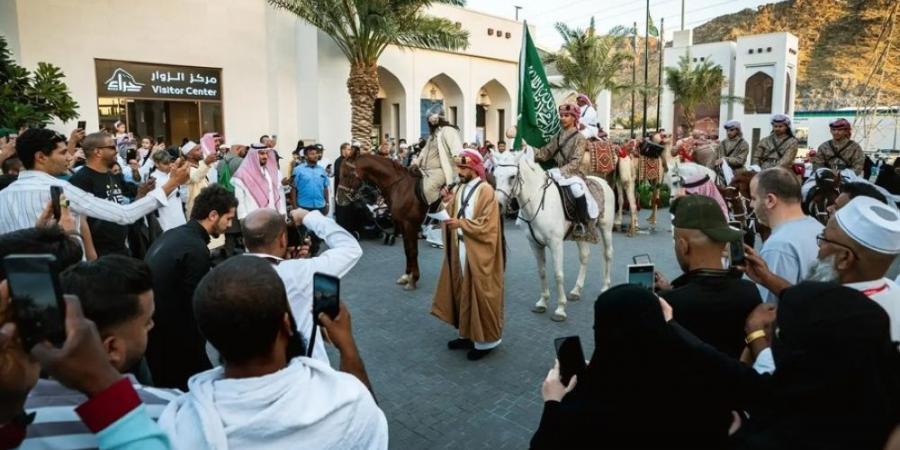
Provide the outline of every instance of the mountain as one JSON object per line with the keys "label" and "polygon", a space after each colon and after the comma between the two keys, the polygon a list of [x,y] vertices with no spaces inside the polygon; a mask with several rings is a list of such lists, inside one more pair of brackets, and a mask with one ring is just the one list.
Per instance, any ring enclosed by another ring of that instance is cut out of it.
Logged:
{"label": "mountain", "polygon": [[[865,97],[873,95],[880,83],[881,89],[878,101],[881,105],[900,104],[900,13],[897,0],[789,0],[718,17],[693,30],[694,44],[732,40],[741,35],[786,31],[798,35],[800,42],[798,77],[798,109],[829,109],[843,107],[859,106]],[[869,88],[864,87],[880,56],[884,61],[883,72],[871,78]],[[893,48],[885,55],[889,43]]]}

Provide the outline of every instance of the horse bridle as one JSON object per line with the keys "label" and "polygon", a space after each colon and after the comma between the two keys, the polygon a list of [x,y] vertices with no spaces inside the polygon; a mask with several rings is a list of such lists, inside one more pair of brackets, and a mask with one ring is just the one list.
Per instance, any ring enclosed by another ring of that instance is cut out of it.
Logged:
{"label": "horse bridle", "polygon": [[[523,183],[521,175],[521,170],[517,164],[500,164],[494,167],[516,167],[516,173],[515,180],[508,193],[501,189],[497,188],[496,191],[504,194],[508,197],[508,202],[518,194],[522,187]],[[534,220],[543,208],[547,190],[552,183],[552,179],[548,174],[547,179],[542,188],[542,192],[541,201],[536,212],[531,219],[527,219],[521,215],[521,213],[531,200],[527,201],[523,204],[520,204],[517,212],[517,218],[520,219],[530,225]]]}
{"label": "horse bridle", "polygon": [[[337,189],[339,191],[346,192],[348,200],[352,203],[362,198],[362,193],[363,187],[369,186],[384,194],[382,190],[368,182],[360,176],[356,169],[357,169],[356,164],[347,160],[342,162],[343,165],[353,170],[354,176],[360,180],[360,185],[355,189],[338,184]],[[398,176],[397,179],[387,186],[384,190],[388,190],[398,183],[404,178]]]}
{"label": "horse bridle", "polygon": [[360,185],[355,189],[345,186],[341,184],[338,184],[337,189],[340,192],[345,192],[348,199],[350,203],[354,203],[362,197],[361,191],[362,186],[365,182],[359,175],[356,171],[356,165],[348,160],[342,161],[342,166],[347,167],[353,170],[354,176],[360,179]]}

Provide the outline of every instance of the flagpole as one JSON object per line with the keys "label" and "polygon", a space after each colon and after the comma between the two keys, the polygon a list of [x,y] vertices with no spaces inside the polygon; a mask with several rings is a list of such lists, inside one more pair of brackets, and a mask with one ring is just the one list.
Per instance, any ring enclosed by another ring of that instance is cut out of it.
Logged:
{"label": "flagpole", "polygon": [[650,24],[649,5],[650,0],[646,0],[645,31],[645,41],[644,64],[644,74],[643,105],[642,138],[646,136],[647,124],[647,112],[648,106],[647,91],[649,80],[649,28]]}
{"label": "flagpole", "polygon": [[516,137],[513,140],[513,150],[518,150],[520,149],[515,147],[521,147],[521,141],[519,138],[521,131],[519,122],[523,114],[523,100],[524,90],[522,85],[524,78],[525,61],[527,37],[528,30],[527,25],[527,20],[523,20],[522,40],[520,50],[520,55],[518,63],[519,83],[517,97]]}
{"label": "flagpole", "polygon": [[659,20],[661,21],[659,32],[659,68],[658,84],[657,107],[657,122],[656,130],[659,131],[661,124],[661,104],[663,88],[663,61],[664,39],[664,17]]}
{"label": "flagpole", "polygon": [[637,24],[635,21],[632,31],[633,31],[633,53],[632,76],[631,108],[631,121],[630,119],[631,139],[635,139],[635,114],[636,92],[635,93],[636,85],[636,75],[637,55],[637,51],[636,47],[637,43]]}

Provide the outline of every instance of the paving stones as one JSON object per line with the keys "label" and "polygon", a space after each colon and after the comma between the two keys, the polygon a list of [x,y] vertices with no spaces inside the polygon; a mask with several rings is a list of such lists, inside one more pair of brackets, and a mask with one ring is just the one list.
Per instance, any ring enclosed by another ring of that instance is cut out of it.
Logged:
{"label": "paving stones", "polygon": [[[354,333],[380,405],[388,418],[391,449],[526,449],[539,422],[543,404],[540,394],[540,384],[554,360],[553,338],[579,334],[587,356],[592,352],[593,299],[600,293],[602,261],[600,246],[594,247],[582,301],[567,304],[568,320],[560,323],[549,320],[556,301],[552,299],[550,311],[543,314],[532,313],[529,308],[540,297],[535,261],[526,240],[526,232],[507,221],[508,261],[505,282],[505,324],[502,345],[477,363],[466,360],[466,352],[446,350],[446,342],[457,337],[452,328],[430,315],[431,300],[444,251],[431,248],[420,240],[419,259],[422,275],[418,290],[408,293],[394,283],[404,269],[403,245],[385,246],[379,241],[363,241],[364,257],[342,281],[342,296],[352,312]],[[671,280],[681,273],[674,256],[667,212],[662,210],[657,233],[629,238],[617,232],[614,236],[613,284],[624,283],[626,267],[633,255],[648,253],[662,272]],[[566,292],[573,287],[578,268],[577,247],[572,243],[565,243]],[[331,361],[337,361],[336,355],[330,347]]]}

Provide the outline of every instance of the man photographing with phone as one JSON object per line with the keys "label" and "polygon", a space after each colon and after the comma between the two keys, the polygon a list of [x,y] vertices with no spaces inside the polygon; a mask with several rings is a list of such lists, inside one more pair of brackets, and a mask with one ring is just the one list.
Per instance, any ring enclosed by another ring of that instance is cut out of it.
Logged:
{"label": "man photographing with phone", "polygon": [[723,269],[722,254],[730,244],[741,245],[742,232],[728,225],[717,202],[711,198],[699,195],[689,195],[676,199],[669,208],[674,216],[674,248],[677,260],[684,273],[669,284],[661,274],[656,273],[656,287],[673,308],[679,323],[704,341],[734,358],[739,357],[745,345],[744,323],[748,315],[761,301],[758,290],[754,283],[743,279],[740,271]]}
{"label": "man photographing with phone", "polygon": [[[57,177],[67,174],[72,156],[67,149],[65,137],[49,129],[28,129],[16,141],[16,151],[26,170],[20,173],[18,180],[0,193],[0,233],[5,233],[33,226],[51,197],[50,186],[61,186],[69,202],[71,210],[77,223],[82,215],[122,225],[131,224],[167,203],[167,195],[188,180],[188,168],[182,165],[173,169],[169,180],[165,185],[157,187],[143,198],[127,205],[122,205],[99,198]],[[100,144],[95,147],[96,151],[115,153],[116,147],[110,135]]]}
{"label": "man photographing with phone", "polygon": [[[341,278],[354,267],[362,255],[362,250],[355,238],[331,219],[327,218],[317,211],[311,212],[301,208],[290,211],[288,224],[283,216],[273,209],[264,208],[250,212],[242,222],[242,234],[247,251],[246,255],[262,258],[273,264],[286,289],[289,302],[299,330],[307,342],[311,341],[313,326],[313,290],[314,274],[319,273]],[[297,234],[296,226],[301,226],[323,239],[329,249],[312,258],[294,258],[289,254],[297,249],[289,248],[289,233]],[[311,357],[329,363],[321,335],[317,333]]]}

